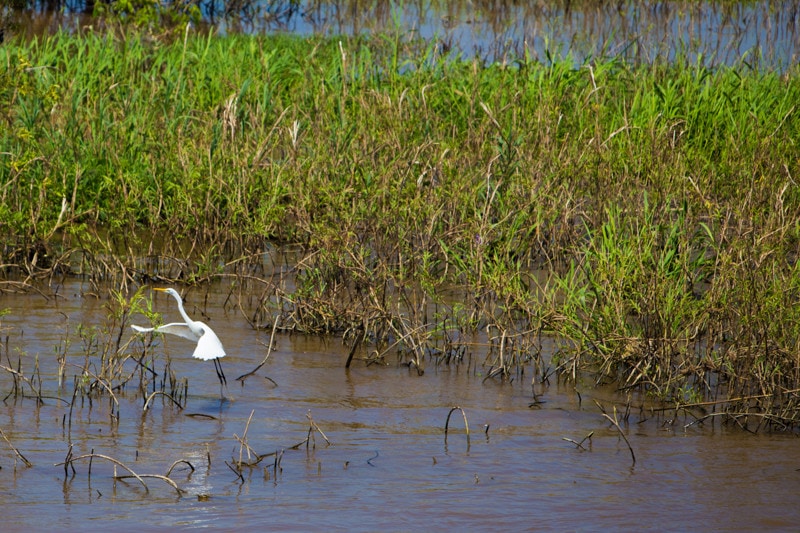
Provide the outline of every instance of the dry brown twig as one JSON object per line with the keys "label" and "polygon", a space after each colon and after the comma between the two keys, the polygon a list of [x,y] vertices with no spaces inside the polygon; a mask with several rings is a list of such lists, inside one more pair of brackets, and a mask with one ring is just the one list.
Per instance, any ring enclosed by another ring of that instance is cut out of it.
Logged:
{"label": "dry brown twig", "polygon": [[583,445],[583,443],[587,440],[589,440],[591,445],[591,436],[592,438],[594,432],[593,431],[588,434],[579,442],[569,438],[564,437],[561,439],[574,444],[575,444],[577,448],[586,451],[586,449]]}
{"label": "dry brown twig", "polygon": [[142,484],[146,492],[150,491],[143,479],[131,469],[118,460],[108,456],[100,454],[91,453],[89,454],[85,454],[77,457],[73,457],[69,453],[67,460],[64,462],[55,464],[54,466],[61,466],[68,463],[71,467],[75,461],[86,459],[91,459],[98,458],[106,460],[126,470]]}
{"label": "dry brown twig", "polygon": [[[134,478],[140,482],[148,494],[149,490],[148,485],[144,482],[144,478],[152,478],[159,479],[170,485],[180,494],[186,492],[178,486],[173,480],[168,477],[176,464],[183,462],[187,464],[194,470],[191,464],[184,460],[176,461],[169,469],[167,475],[153,474],[138,474],[120,461],[109,456],[95,453],[85,454],[74,458],[71,453],[72,448],[71,446],[64,462],[55,464],[54,466],[65,466],[65,474],[67,465],[74,469],[73,463],[79,460],[90,459],[90,476],[91,474],[91,462],[94,458],[103,459],[112,463],[115,467],[114,480],[121,480]],[[117,465],[129,472],[130,475],[116,475],[116,469]]]}
{"label": "dry brown twig", "polygon": [[244,463],[243,462],[243,452],[246,447],[247,453],[247,458],[249,463],[252,455],[258,456],[258,454],[248,445],[246,441],[248,430],[254,414],[254,409],[252,409],[246,424],[245,429],[241,438],[238,435],[234,434],[234,438],[238,440],[240,444],[239,458],[237,466],[241,467]]}
{"label": "dry brown twig", "polygon": [[274,338],[277,328],[279,321],[276,319],[273,325],[273,327],[269,342],[267,346],[267,353],[264,359],[251,371],[236,378],[236,381],[240,381],[243,385],[244,384],[245,379],[255,374],[259,369],[265,365],[271,354],[274,343]]}
{"label": "dry brown twig", "polygon": [[457,410],[461,412],[465,425],[465,430],[467,441],[468,446],[469,444],[470,436],[469,432],[469,428],[466,415],[463,409],[458,406],[454,406],[449,412],[447,416],[445,427],[445,444],[447,440],[450,419],[453,413]]}
{"label": "dry brown twig", "polygon": [[604,408],[600,403],[595,400],[595,403],[601,411],[604,418],[605,418],[615,426],[618,431],[620,435],[626,443],[629,449],[632,459],[632,466],[635,466],[636,460],[633,448],[632,447],[624,432],[620,426],[617,417],[617,410],[615,405],[613,408],[613,412],[614,416],[613,418],[607,414]]}
{"label": "dry brown twig", "polygon": [[175,467],[179,464],[183,463],[187,465],[193,473],[195,470],[194,466],[188,461],[184,459],[180,459],[180,460],[175,461],[170,467],[165,475],[165,476],[169,477]]}
{"label": "dry brown twig", "polygon": [[[78,365],[73,363],[66,363],[70,366],[80,369],[84,374],[94,378],[96,383],[102,386],[108,393],[116,406],[117,418],[118,418],[120,407],[119,402],[112,390],[111,386],[107,382],[91,371],[85,366]],[[113,417],[113,410],[112,415]]]}
{"label": "dry brown twig", "polygon": [[0,435],[6,442],[18,458],[23,461],[23,462],[28,468],[33,466],[19,451],[10,441],[1,428],[0,429]]}
{"label": "dry brown twig", "polygon": [[171,395],[163,391],[153,391],[148,397],[144,405],[143,411],[147,411],[151,401],[155,396],[159,395],[163,395],[174,403],[181,410],[185,407],[181,405],[179,401],[175,400]]}
{"label": "dry brown twig", "polygon": [[330,441],[325,434],[313,420],[310,411],[306,415],[306,416],[310,423],[308,434],[306,441],[305,441],[307,446],[312,436],[314,431],[318,432],[326,442],[328,445],[332,445]]}

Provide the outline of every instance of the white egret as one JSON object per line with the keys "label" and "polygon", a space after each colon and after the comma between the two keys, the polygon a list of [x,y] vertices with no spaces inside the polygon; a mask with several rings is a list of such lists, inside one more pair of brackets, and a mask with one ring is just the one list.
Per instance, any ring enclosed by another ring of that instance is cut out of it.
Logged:
{"label": "white egret", "polygon": [[225,351],[219,338],[209,326],[202,322],[192,320],[185,312],[180,294],[172,288],[154,288],[154,290],[172,295],[177,301],[179,311],[185,322],[170,323],[154,328],[148,328],[132,325],[133,329],[140,333],[155,332],[172,334],[198,342],[192,357],[204,360],[213,360],[217,374],[221,384],[221,395],[223,386],[227,387],[226,379],[222,370],[220,359],[226,355]]}

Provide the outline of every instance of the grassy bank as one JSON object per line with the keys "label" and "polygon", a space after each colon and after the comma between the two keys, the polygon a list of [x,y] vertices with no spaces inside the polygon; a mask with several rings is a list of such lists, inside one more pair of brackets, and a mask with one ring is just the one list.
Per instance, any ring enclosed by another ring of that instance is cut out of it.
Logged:
{"label": "grassy bank", "polygon": [[[398,351],[412,367],[458,361],[470,350],[474,331],[487,330],[490,342],[486,363],[490,376],[516,375],[530,364],[535,379],[582,374],[679,405],[702,403],[744,424],[794,424],[798,418],[800,336],[798,255],[800,92],[798,73],[753,72],[745,66],[712,70],[691,63],[630,65],[609,57],[576,67],[569,58],[488,66],[440,57],[436,46],[387,35],[370,38],[218,37],[179,33],[162,38],[59,35],[28,43],[12,42],[0,47],[0,229],[5,276],[43,277],[64,273],[127,282],[201,282],[225,275],[263,302],[251,318],[255,326],[342,334],[358,353],[379,360]],[[267,273],[260,262],[267,246],[298,245],[297,268],[286,274]],[[561,339],[561,349],[549,368],[539,358],[542,333]]]}

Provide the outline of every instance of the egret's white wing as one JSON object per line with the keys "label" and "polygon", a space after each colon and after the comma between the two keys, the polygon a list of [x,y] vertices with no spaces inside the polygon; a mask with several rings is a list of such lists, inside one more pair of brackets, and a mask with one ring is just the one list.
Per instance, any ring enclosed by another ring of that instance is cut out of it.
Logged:
{"label": "egret's white wing", "polygon": [[172,334],[178,336],[194,341],[198,341],[200,337],[196,332],[192,330],[188,324],[184,323],[171,323],[155,328],[156,332]]}
{"label": "egret's white wing", "polygon": [[200,322],[196,322],[201,328],[203,332],[199,340],[196,348],[193,354],[193,357],[204,360],[209,360],[224,357],[226,354],[220,340],[210,327]]}
{"label": "egret's white wing", "polygon": [[145,328],[134,325],[131,325],[133,329],[141,333],[154,332],[166,333],[171,334],[185,338],[196,342],[200,337],[192,331],[186,323],[171,323],[155,328]]}

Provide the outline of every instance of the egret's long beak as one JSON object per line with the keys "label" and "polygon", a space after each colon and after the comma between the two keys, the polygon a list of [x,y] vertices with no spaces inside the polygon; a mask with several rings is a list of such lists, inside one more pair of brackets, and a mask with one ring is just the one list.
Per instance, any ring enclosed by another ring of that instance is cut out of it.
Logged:
{"label": "egret's long beak", "polygon": [[163,288],[153,288],[153,290],[161,292],[167,292],[167,289]]}

